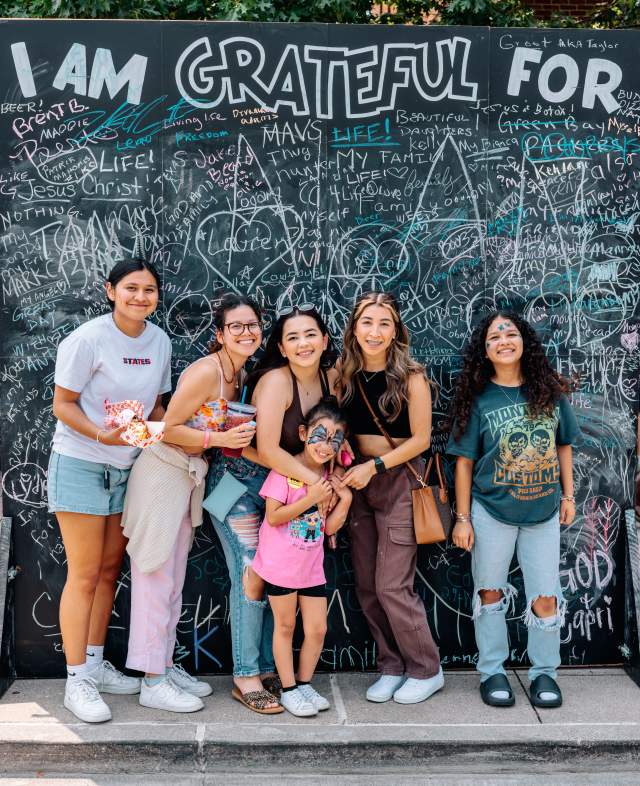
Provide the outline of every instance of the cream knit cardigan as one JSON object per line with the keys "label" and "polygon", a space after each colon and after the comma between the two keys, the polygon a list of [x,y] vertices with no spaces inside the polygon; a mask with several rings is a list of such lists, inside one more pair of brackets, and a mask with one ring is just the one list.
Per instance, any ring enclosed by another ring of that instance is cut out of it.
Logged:
{"label": "cream knit cardigan", "polygon": [[129,539],[127,551],[139,570],[145,573],[152,573],[168,560],[174,547],[181,522],[190,509],[192,525],[194,529],[202,524],[202,508],[208,464],[202,457],[189,456],[180,450],[160,442],[152,445],[141,452],[133,465],[128,481],[122,520],[124,535]]}

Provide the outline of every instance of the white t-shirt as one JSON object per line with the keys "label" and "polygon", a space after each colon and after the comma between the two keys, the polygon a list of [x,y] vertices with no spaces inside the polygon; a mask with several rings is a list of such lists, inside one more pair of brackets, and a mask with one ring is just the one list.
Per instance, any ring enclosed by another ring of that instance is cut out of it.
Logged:
{"label": "white t-shirt", "polygon": [[[59,344],[55,372],[55,385],[80,393],[78,404],[86,416],[97,425],[103,425],[105,414],[105,400],[116,402],[127,399],[139,400],[143,405],[146,419],[154,407],[157,396],[171,390],[170,364],[171,360],[171,343],[164,331],[150,322],[145,322],[145,328],[139,337],[133,338],[126,335],[116,325],[110,313],[89,321],[78,328]],[[84,436],[58,420],[51,447],[57,453],[97,463],[106,463],[118,468],[130,468],[140,449],[127,446],[108,446]]]}

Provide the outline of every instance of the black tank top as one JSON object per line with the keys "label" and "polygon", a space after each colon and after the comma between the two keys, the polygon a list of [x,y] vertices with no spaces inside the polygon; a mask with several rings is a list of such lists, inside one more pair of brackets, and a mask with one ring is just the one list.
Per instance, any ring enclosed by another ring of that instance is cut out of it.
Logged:
{"label": "black tank top", "polygon": [[[390,436],[398,438],[407,438],[411,437],[408,408],[407,403],[403,406],[397,418],[391,422],[381,411],[379,401],[387,388],[385,371],[372,372],[357,372],[357,377],[360,381],[365,392],[368,401]],[[350,433],[357,435],[380,435],[380,432],[361,394],[354,376],[354,390],[352,398],[344,407],[347,417]]]}
{"label": "black tank top", "polygon": [[[293,396],[291,404],[285,412],[282,425],[281,438],[279,443],[281,448],[291,454],[296,455],[302,452],[304,448],[304,443],[300,440],[299,433],[299,426],[303,423],[304,419],[299,393],[298,384],[297,379],[289,367],[292,379],[293,391]],[[320,380],[322,392],[322,398],[330,397],[328,380],[325,369],[320,369]]]}

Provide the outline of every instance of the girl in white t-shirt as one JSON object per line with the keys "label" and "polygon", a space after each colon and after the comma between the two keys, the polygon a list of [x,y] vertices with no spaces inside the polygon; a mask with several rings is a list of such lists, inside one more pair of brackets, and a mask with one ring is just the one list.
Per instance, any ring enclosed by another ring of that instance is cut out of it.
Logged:
{"label": "girl in white t-shirt", "polygon": [[138,452],[121,439],[122,427],[110,430],[104,429],[105,401],[138,400],[143,404],[146,420],[161,420],[164,413],[160,395],[170,391],[171,344],[166,333],[147,320],[157,307],[160,287],[159,275],[152,264],[139,260],[127,260],[116,263],[106,282],[106,292],[112,312],[85,323],[59,343],[56,365],[53,412],[58,421],[54,435],[48,474],[49,511],[57,514],[67,558],[67,579],[60,601],[60,624],[68,670],[64,706],[85,722],[110,720],[112,714],[98,692],[132,694],[140,692],[140,680],[122,674],[101,657],[126,543],[120,524],[129,470]]}

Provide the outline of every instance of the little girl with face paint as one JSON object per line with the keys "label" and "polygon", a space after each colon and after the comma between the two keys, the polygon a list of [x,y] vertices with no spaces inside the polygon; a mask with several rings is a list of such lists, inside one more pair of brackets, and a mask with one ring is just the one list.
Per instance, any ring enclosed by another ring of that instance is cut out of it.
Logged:
{"label": "little girl with face paint", "polygon": [[[264,581],[274,617],[273,653],[278,673],[283,686],[280,702],[291,713],[300,717],[307,717],[329,708],[329,702],[311,687],[311,680],[324,643],[327,609],[323,543],[324,535],[332,535],[344,524],[351,501],[351,491],[326,473],[326,465],[337,456],[345,437],[345,418],[332,400],[324,400],[311,409],[299,429],[299,434],[305,450],[295,458],[311,471],[321,475],[321,479],[310,486],[272,470],[259,493],[266,501],[266,514],[259,533],[258,548],[252,564],[253,571]],[[298,605],[304,628],[304,639],[300,652],[297,682],[294,673],[292,644]],[[333,489],[339,501],[325,519],[320,515],[317,505]]]}

